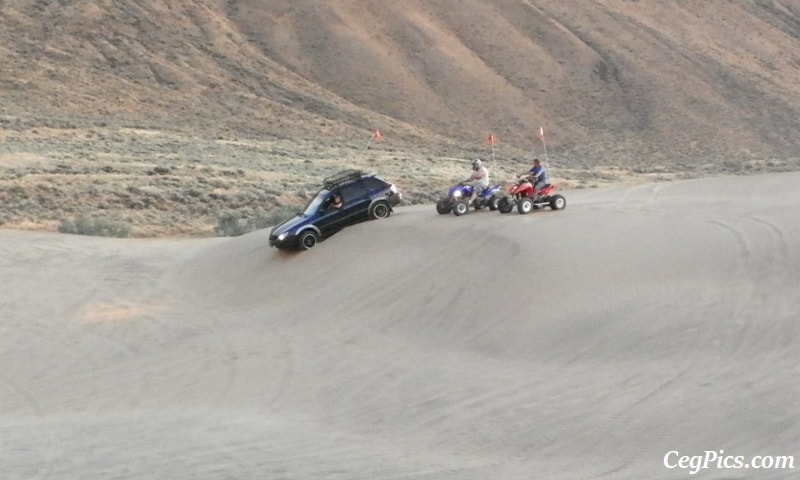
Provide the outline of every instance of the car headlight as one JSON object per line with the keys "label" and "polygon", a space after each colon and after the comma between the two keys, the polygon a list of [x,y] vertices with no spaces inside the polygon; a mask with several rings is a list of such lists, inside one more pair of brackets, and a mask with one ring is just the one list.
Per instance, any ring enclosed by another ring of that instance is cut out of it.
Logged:
{"label": "car headlight", "polygon": [[285,233],[281,234],[277,237],[278,241],[281,241],[285,240],[288,235],[288,233]]}
{"label": "car headlight", "polygon": [[462,195],[462,191],[461,190],[457,190],[453,192],[453,196],[457,198],[461,196]]}

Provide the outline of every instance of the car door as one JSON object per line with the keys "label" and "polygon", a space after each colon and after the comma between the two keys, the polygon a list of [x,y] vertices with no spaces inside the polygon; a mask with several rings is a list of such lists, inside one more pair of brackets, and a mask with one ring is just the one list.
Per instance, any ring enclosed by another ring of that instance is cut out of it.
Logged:
{"label": "car door", "polygon": [[367,191],[360,183],[356,182],[342,187],[340,191],[344,202],[345,217],[343,221],[345,225],[351,225],[366,220],[368,217],[370,198]]}
{"label": "car door", "polygon": [[329,236],[336,232],[345,226],[345,221],[347,217],[346,212],[344,207],[336,209],[331,207],[333,197],[336,192],[329,192],[327,196],[320,205],[315,224],[323,237]]}

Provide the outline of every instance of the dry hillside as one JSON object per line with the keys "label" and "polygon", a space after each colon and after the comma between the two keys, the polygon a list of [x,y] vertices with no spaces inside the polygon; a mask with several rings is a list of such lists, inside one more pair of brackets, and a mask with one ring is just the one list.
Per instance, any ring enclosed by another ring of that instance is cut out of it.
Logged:
{"label": "dry hillside", "polygon": [[[0,5],[0,224],[47,229],[66,217],[104,213],[134,225],[134,234],[207,233],[221,212],[236,211],[250,217],[301,201],[324,174],[344,164],[379,170],[402,186],[413,203],[429,201],[465,167],[454,159],[491,154],[483,141],[490,132],[496,135],[497,176],[501,182],[533,156],[544,154],[536,132],[544,125],[549,159],[557,176],[576,187],[627,179],[632,175],[691,176],[730,172],[799,169],[800,145],[800,1],[706,1],[418,0],[401,1],[223,0],[3,0]],[[366,145],[375,127],[384,132],[384,143]]]}

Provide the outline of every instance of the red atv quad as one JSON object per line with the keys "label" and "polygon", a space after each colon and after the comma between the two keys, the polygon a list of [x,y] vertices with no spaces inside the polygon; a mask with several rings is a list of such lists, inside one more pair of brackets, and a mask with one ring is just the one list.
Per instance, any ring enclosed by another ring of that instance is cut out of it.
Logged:
{"label": "red atv quad", "polygon": [[531,182],[528,177],[521,177],[518,182],[508,188],[508,194],[499,200],[498,205],[498,210],[503,214],[511,212],[515,206],[520,214],[526,214],[531,212],[535,209],[543,208],[548,206],[553,210],[560,210],[566,207],[566,200],[561,194],[552,194],[556,190],[556,186],[552,184],[547,184],[539,191],[534,193],[534,186]]}

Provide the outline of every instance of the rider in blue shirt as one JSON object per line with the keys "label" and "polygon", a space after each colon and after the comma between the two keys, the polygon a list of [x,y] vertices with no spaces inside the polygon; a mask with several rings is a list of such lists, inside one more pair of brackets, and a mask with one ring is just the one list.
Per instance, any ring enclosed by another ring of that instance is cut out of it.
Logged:
{"label": "rider in blue shirt", "polygon": [[537,158],[533,160],[533,167],[527,172],[522,175],[527,175],[530,179],[534,186],[535,192],[539,191],[545,186],[550,183],[549,176],[545,168],[541,164],[540,160]]}

